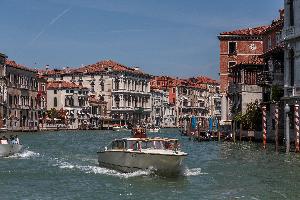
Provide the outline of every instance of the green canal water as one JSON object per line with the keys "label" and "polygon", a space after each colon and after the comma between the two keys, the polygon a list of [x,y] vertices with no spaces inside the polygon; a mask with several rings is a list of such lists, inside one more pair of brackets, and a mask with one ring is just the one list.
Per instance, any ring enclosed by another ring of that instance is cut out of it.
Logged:
{"label": "green canal water", "polygon": [[279,153],[274,152],[274,146],[269,145],[267,151],[262,150],[260,144],[243,143],[235,144],[231,143],[205,142],[201,143],[192,141],[185,137],[180,136],[177,130],[164,130],[164,132],[156,135],[179,138],[182,144],[182,149],[189,154],[185,161],[185,168],[181,176],[174,178],[159,177],[150,171],[142,171],[126,174],[103,168],[97,166],[97,157],[96,152],[100,147],[104,147],[111,139],[129,136],[129,133],[120,133],[108,131],[84,131],[50,132],[39,134],[18,134],[25,147],[22,153],[6,158],[0,158],[0,200],[27,199],[105,199],[137,199],[141,200],[152,199],[264,199],[300,199],[300,155]]}

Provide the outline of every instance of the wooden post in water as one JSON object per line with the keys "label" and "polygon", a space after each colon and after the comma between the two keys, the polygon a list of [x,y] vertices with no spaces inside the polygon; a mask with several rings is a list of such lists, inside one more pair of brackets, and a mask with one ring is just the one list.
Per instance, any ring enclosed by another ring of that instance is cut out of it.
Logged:
{"label": "wooden post in water", "polygon": [[266,149],[267,135],[267,129],[266,114],[266,105],[263,105],[262,108],[262,120],[263,136],[263,148]]}
{"label": "wooden post in water", "polygon": [[236,140],[236,123],[234,120],[233,125],[233,141],[235,144]]}
{"label": "wooden post in water", "polygon": [[295,138],[295,152],[299,152],[299,105],[296,101],[294,112],[294,116],[295,120],[294,118],[295,128],[294,127],[295,132],[294,136]]}
{"label": "wooden post in water", "polygon": [[279,135],[278,137],[279,131],[279,112],[278,103],[276,103],[275,108],[275,149],[277,153],[279,149],[279,143],[278,139],[279,141]]}
{"label": "wooden post in water", "polygon": [[288,104],[287,103],[284,109],[285,113],[285,131],[286,147],[286,153],[289,153],[290,151],[290,132],[289,134],[290,128],[290,121],[289,116],[290,108]]}

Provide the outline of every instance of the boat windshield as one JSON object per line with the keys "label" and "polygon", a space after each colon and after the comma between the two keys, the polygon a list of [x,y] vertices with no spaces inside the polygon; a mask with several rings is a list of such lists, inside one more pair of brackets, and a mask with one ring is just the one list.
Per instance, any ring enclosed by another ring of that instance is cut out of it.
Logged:
{"label": "boat windshield", "polygon": [[114,140],[116,141],[112,141],[107,147],[107,149],[120,150],[122,150],[126,148],[126,141],[124,140]]}
{"label": "boat windshield", "polygon": [[135,151],[138,151],[142,149],[148,149],[167,150],[179,150],[179,144],[177,140],[156,140],[158,139],[152,140],[126,140],[122,139],[124,140],[116,140],[110,143],[107,147],[107,149],[112,150],[120,150],[131,149]]}

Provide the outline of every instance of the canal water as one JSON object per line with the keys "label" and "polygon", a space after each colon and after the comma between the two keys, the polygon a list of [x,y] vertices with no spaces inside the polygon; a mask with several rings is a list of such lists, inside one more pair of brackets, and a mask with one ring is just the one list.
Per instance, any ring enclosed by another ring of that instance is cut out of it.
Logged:
{"label": "canal water", "polygon": [[252,143],[231,143],[205,142],[201,143],[192,141],[185,137],[180,136],[178,130],[163,130],[163,133],[154,135],[179,138],[182,144],[182,149],[189,154],[185,161],[185,168],[181,176],[174,178],[161,177],[154,174],[149,170],[126,174],[103,168],[97,166],[97,157],[96,152],[99,147],[104,147],[111,139],[129,136],[129,133],[121,133],[109,131],[78,131],[46,132],[39,134],[18,134],[25,147],[22,153],[6,158],[0,158],[0,200],[27,199],[105,199],[137,199],[141,200],[154,199],[287,199],[300,199],[300,156],[292,153],[288,156],[284,153],[275,154],[273,146],[269,145],[267,151],[261,150],[261,145]]}

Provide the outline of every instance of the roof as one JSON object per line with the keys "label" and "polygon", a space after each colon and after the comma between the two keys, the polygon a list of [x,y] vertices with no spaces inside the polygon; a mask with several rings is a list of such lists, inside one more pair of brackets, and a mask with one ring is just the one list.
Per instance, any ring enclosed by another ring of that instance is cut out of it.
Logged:
{"label": "roof", "polygon": [[[178,78],[174,78],[166,76],[156,76],[155,78],[151,80],[151,88],[154,89],[158,89],[176,87],[186,87],[202,89],[207,89],[206,84],[218,84],[218,82],[217,81],[210,78],[204,76],[200,76],[195,78],[182,79]],[[160,81],[165,81],[168,83],[164,85],[158,85],[157,82]]]}
{"label": "roof", "polygon": [[47,89],[51,90],[56,89],[88,89],[86,88],[71,82],[61,81],[51,81],[47,83]]}
{"label": "roof", "polygon": [[59,75],[77,73],[90,73],[88,74],[94,73],[110,71],[123,72],[128,72],[136,74],[147,75],[141,71],[140,68],[136,67],[129,67],[112,60],[103,60],[93,64],[91,64],[84,66],[76,68],[70,68],[68,67],[64,69],[44,70],[39,70],[40,73],[46,75]]}
{"label": "roof", "polygon": [[220,33],[220,36],[258,36],[262,34],[268,27],[269,29],[269,26],[258,26],[260,27],[249,28],[233,30],[234,31],[224,32]]}
{"label": "roof", "polygon": [[278,20],[273,20],[271,25],[262,33],[265,34],[273,30],[280,29],[282,29],[284,25],[284,19],[276,19]]}
{"label": "roof", "polygon": [[218,81],[208,77],[204,76],[198,76],[200,77],[196,77],[196,78],[199,83],[210,84],[219,84]]}
{"label": "roof", "polygon": [[27,67],[26,66],[21,64],[17,64],[15,61],[6,59],[5,64],[14,68],[20,69],[32,72],[37,72],[37,70]]}

